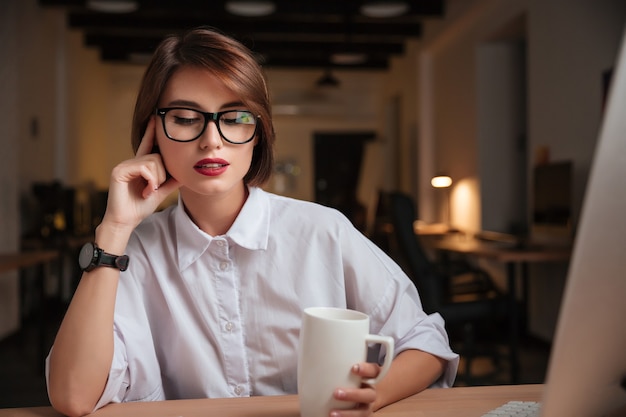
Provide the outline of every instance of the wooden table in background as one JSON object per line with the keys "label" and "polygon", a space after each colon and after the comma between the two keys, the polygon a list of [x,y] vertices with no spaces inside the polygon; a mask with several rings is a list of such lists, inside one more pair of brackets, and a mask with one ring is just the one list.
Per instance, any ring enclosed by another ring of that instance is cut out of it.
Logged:
{"label": "wooden table in background", "polygon": [[572,247],[541,245],[516,246],[510,243],[503,242],[486,241],[460,234],[442,235],[433,237],[421,236],[424,247],[437,251],[442,254],[458,254],[479,259],[486,259],[504,264],[506,268],[507,286],[510,310],[510,345],[511,381],[514,385],[519,382],[519,360],[518,356],[519,334],[519,313],[517,305],[517,283],[520,278],[524,289],[523,301],[527,303],[527,284],[528,264],[533,263],[560,262],[568,262],[571,256]]}
{"label": "wooden table in background", "polygon": [[11,253],[0,253],[0,273],[6,272],[43,264],[56,260],[59,256],[59,252],[55,250],[34,250],[32,251],[27,251]]}
{"label": "wooden table in background", "polygon": [[[500,386],[464,387],[445,389],[430,389],[388,406],[375,413],[375,417],[478,417],[511,400],[522,401],[541,401],[542,385],[504,385]],[[240,398],[177,400],[154,402],[137,402],[117,404],[110,404],[90,415],[96,417],[204,417],[208,416],[231,417],[300,417],[297,395],[273,396]],[[50,407],[0,409],[0,417],[61,417]]]}
{"label": "wooden table in background", "polygon": [[2,273],[34,267],[38,267],[37,278],[37,286],[40,303],[39,308],[39,339],[38,354],[39,368],[43,370],[45,355],[46,357],[46,318],[47,320],[45,285],[46,265],[59,260],[60,252],[56,250],[45,250],[36,250],[8,253],[0,253],[0,273]]}

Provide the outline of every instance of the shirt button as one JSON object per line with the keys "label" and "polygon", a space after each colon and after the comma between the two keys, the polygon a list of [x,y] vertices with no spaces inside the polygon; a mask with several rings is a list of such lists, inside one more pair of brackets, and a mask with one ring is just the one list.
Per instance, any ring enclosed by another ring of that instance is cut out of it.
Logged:
{"label": "shirt button", "polygon": [[226,331],[231,332],[233,330],[234,326],[232,322],[228,322],[227,324],[226,322],[225,329]]}
{"label": "shirt button", "polygon": [[243,390],[243,388],[239,386],[236,386],[234,390],[235,394],[239,396],[240,395],[242,394]]}
{"label": "shirt button", "polygon": [[223,247],[224,245],[224,241],[220,240],[219,240],[216,242],[218,246]]}
{"label": "shirt button", "polygon": [[219,266],[222,271],[227,269],[229,264],[227,262],[223,262],[219,264],[221,265]]}

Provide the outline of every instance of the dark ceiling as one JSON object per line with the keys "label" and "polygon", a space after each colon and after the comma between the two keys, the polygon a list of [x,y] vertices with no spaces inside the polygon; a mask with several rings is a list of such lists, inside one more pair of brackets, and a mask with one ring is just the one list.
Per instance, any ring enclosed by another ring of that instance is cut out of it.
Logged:
{"label": "dark ceiling", "polygon": [[[364,69],[386,69],[391,56],[404,54],[407,38],[417,38],[421,35],[422,25],[425,19],[438,19],[444,16],[444,0],[408,0],[410,10],[402,16],[386,18],[367,17],[360,13],[361,0],[274,0],[275,10],[271,15],[260,17],[239,17],[225,11],[225,0],[140,0],[138,10],[127,14],[117,14],[96,12],[86,8],[86,0],[38,0],[41,6],[47,8],[60,8],[67,13],[68,28],[81,30],[86,45],[98,49],[103,60],[109,62],[132,62],[151,53],[164,35],[203,25],[213,26],[241,41],[257,53],[260,61],[266,67],[316,68],[346,67]],[[345,52],[365,54],[367,59],[360,63],[341,65],[331,62],[331,55]]]}

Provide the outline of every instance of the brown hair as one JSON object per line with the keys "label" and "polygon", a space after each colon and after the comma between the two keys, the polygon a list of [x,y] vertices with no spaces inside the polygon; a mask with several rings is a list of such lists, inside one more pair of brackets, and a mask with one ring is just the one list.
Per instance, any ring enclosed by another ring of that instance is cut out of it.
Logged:
{"label": "brown hair", "polygon": [[135,153],[145,132],[150,116],[154,114],[161,94],[174,71],[183,66],[191,66],[205,69],[218,78],[241,99],[243,103],[250,111],[259,116],[257,128],[257,143],[254,149],[250,168],[244,178],[245,183],[252,186],[261,185],[269,179],[273,168],[273,149],[275,136],[271,115],[271,107],[266,84],[262,70],[250,50],[237,41],[211,28],[200,27],[180,35],[171,35],[164,39],[157,48],[144,74],[137,97],[132,124],[131,143]]}

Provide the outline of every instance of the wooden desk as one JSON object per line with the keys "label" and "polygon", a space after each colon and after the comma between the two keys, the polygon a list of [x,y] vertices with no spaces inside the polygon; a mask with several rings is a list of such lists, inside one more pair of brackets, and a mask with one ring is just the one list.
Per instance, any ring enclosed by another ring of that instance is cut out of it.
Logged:
{"label": "wooden desk", "polygon": [[[381,417],[477,417],[511,400],[530,401],[540,401],[543,385],[504,385],[502,386],[464,387],[445,389],[430,389],[381,409],[374,415]],[[155,402],[111,404],[95,412],[92,417],[204,417],[209,416],[232,417],[296,417],[300,416],[297,395],[283,396],[214,399],[182,400]],[[0,417],[60,417],[51,407],[35,407],[31,408],[7,409],[0,410]]]}
{"label": "wooden desk", "polygon": [[47,312],[45,307],[46,303],[45,286],[45,265],[58,260],[60,256],[60,252],[56,250],[34,250],[11,253],[0,253],[0,273],[23,269],[35,266],[39,268],[37,275],[37,286],[41,305],[39,307],[39,341],[38,352],[39,368],[43,370],[47,347],[45,341]]}
{"label": "wooden desk", "polygon": [[[92,234],[81,236],[67,235],[57,236],[49,239],[37,238],[26,238],[21,240],[21,247],[23,251],[42,250],[52,248],[59,251],[59,287],[58,294],[61,299],[65,301],[64,297],[71,297],[75,290],[82,274],[78,266],[77,258],[80,249],[85,243],[94,241],[94,236]],[[68,266],[70,267],[69,271],[65,271]]]}
{"label": "wooden desk", "polygon": [[505,263],[566,261],[569,260],[571,253],[571,247],[540,245],[530,245],[527,247],[516,247],[509,243],[490,242],[477,239],[463,235],[454,235],[434,238],[423,238],[424,246],[434,249],[468,255],[492,260]]}
{"label": "wooden desk", "polygon": [[568,247],[533,245],[525,247],[517,247],[510,243],[487,242],[460,234],[435,238],[431,237],[420,237],[425,247],[444,253],[453,253],[500,262],[506,265],[507,286],[510,310],[509,324],[511,376],[511,381],[514,385],[519,382],[519,360],[518,356],[519,336],[519,314],[517,302],[517,287],[518,277],[522,280],[524,291],[524,301],[527,301],[527,276],[529,263],[562,262],[569,261],[572,249]]}
{"label": "wooden desk", "polygon": [[59,252],[55,250],[33,250],[35,251],[30,251],[11,253],[0,253],[0,273],[6,272],[43,264],[56,260],[59,256]]}

